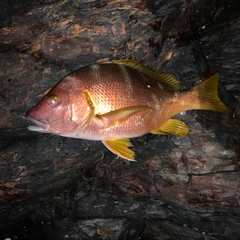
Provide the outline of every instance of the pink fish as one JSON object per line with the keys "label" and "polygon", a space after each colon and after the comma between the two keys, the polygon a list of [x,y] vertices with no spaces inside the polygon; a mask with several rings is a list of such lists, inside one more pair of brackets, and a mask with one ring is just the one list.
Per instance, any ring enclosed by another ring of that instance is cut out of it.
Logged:
{"label": "pink fish", "polygon": [[44,98],[27,112],[26,118],[32,121],[35,125],[28,127],[28,130],[56,134],[67,137],[102,141],[105,146],[111,151],[121,157],[130,160],[135,160],[135,152],[129,147],[133,146],[129,139],[143,135],[147,133],[183,135],[188,134],[188,128],[184,122],[171,118],[175,115],[186,110],[197,109],[211,110],[223,112],[228,111],[227,107],[222,103],[218,96],[218,91],[219,73],[214,75],[189,91],[178,92],[180,84],[174,75],[154,71],[133,60],[123,60],[115,60],[113,63],[95,64],[79,69],[65,77],[51,89]]}

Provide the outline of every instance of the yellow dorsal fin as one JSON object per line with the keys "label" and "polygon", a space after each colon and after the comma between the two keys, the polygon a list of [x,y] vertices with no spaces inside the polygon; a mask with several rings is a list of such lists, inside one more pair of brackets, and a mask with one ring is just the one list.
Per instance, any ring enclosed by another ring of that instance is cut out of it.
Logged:
{"label": "yellow dorsal fin", "polygon": [[119,156],[123,158],[131,161],[135,161],[135,152],[128,147],[132,147],[133,145],[128,138],[119,138],[121,139],[117,139],[103,140],[102,142],[110,151]]}
{"label": "yellow dorsal fin", "polygon": [[97,117],[103,121],[105,127],[106,127],[110,126],[113,122],[124,119],[125,118],[137,113],[144,110],[148,110],[150,109],[154,110],[154,109],[148,106],[129,106],[131,107],[127,107],[111,111],[101,115],[97,115]]}
{"label": "yellow dorsal fin", "polygon": [[187,135],[189,131],[187,125],[183,122],[181,120],[175,119],[169,119],[168,121],[159,127],[159,128],[152,131],[153,134],[164,134],[168,133],[179,136]]}
{"label": "yellow dorsal fin", "polygon": [[172,75],[174,74],[161,73],[153,70],[148,67],[147,67],[133,59],[121,59],[119,60],[114,60],[113,62],[115,63],[124,65],[130,67],[139,71],[149,76],[158,81],[163,85],[169,89],[172,90],[179,90],[180,86],[180,83],[176,76]]}

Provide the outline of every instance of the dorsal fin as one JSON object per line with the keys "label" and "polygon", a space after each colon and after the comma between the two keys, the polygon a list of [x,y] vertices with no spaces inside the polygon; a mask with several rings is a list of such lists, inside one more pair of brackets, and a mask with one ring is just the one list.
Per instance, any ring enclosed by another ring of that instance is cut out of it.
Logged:
{"label": "dorsal fin", "polygon": [[153,70],[148,67],[147,67],[133,59],[122,59],[118,60],[113,60],[113,62],[117,64],[121,64],[132,68],[137,70],[149,76],[158,81],[163,85],[169,89],[172,90],[179,90],[180,86],[180,83],[176,76],[172,74],[162,73]]}

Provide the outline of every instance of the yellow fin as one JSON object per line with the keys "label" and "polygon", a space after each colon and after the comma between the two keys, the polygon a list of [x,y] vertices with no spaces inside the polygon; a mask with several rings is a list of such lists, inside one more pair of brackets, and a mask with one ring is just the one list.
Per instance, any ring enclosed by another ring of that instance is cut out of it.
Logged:
{"label": "yellow fin", "polygon": [[194,87],[192,91],[194,91],[198,92],[199,98],[199,105],[198,109],[207,110],[212,110],[222,112],[226,112],[229,110],[228,109],[225,105],[220,99],[218,95],[218,86],[220,74],[218,73],[216,73],[209,78],[198,85]]}
{"label": "yellow fin", "polygon": [[113,62],[115,63],[124,65],[130,67],[139,71],[151,77],[159,82],[170,90],[179,90],[180,86],[180,83],[178,79],[172,74],[162,73],[153,70],[148,67],[147,67],[133,59],[122,59],[118,60],[114,60]]}
{"label": "yellow fin", "polygon": [[105,146],[112,152],[117,155],[123,158],[131,161],[135,161],[135,152],[132,150],[128,148],[133,146],[133,145],[128,138],[119,138],[121,139],[116,139],[104,140],[102,141]]}
{"label": "yellow fin", "polygon": [[95,108],[94,105],[93,101],[88,91],[87,92],[86,90],[82,92],[85,94],[86,100],[88,104],[88,105],[93,112]]}
{"label": "yellow fin", "polygon": [[141,111],[146,110],[152,109],[152,110],[154,109],[148,106],[129,106],[131,107],[127,107],[111,111],[107,113],[101,115],[97,115],[97,117],[103,121],[105,126],[107,127],[108,126],[115,121],[123,119],[137,113]]}
{"label": "yellow fin", "polygon": [[91,119],[94,117],[95,107],[92,99],[88,91],[83,91],[84,95],[85,93],[86,100],[90,109],[89,113],[87,114],[86,118],[83,123],[85,126],[86,128],[90,123]]}
{"label": "yellow fin", "polygon": [[169,119],[168,121],[159,127],[159,128],[152,131],[153,134],[164,134],[168,133],[179,136],[187,135],[189,131],[187,125],[183,122],[181,120],[173,119]]}

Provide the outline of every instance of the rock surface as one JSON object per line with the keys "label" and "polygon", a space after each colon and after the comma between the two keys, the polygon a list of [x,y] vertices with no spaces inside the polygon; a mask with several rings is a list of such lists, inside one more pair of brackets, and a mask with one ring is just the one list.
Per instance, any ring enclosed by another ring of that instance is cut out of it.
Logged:
{"label": "rock surface", "polygon": [[[170,3],[162,0],[150,1],[133,0],[130,4],[128,0],[72,1],[26,1],[16,0],[11,2],[3,1],[0,5],[0,86],[0,237],[15,239],[177,239],[240,239],[240,176],[239,172],[240,150],[240,58],[239,54],[240,22],[238,1],[185,1],[175,0]],[[204,111],[189,111],[175,117],[183,120],[189,126],[190,134],[183,137],[146,135],[133,140],[138,162],[130,162],[117,158],[99,142],[72,139],[46,134],[32,133],[27,130],[28,123],[24,117],[26,111],[42,98],[44,92],[73,70],[89,64],[119,58],[134,58],[156,70],[172,73],[179,77],[183,90],[188,89],[201,80],[216,72],[221,73],[220,96],[229,108],[229,113],[219,113]]]}

